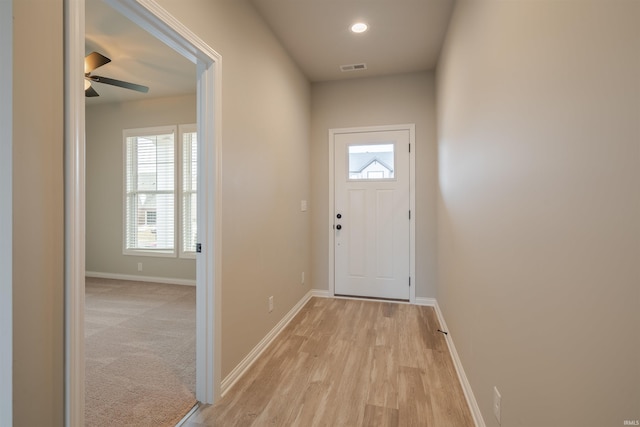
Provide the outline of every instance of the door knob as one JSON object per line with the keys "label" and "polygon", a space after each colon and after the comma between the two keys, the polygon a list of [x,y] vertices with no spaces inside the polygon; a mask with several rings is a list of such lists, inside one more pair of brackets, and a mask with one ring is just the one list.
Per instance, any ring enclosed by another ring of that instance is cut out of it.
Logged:
{"label": "door knob", "polygon": [[342,227],[339,223],[337,226],[336,224],[336,229],[339,230],[341,230]]}

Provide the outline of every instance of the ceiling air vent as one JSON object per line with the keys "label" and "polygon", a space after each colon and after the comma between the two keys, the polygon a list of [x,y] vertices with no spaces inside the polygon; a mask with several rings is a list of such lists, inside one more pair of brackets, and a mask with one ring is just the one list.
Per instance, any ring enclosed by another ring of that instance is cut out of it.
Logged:
{"label": "ceiling air vent", "polygon": [[342,72],[355,71],[364,70],[368,69],[365,63],[361,63],[359,64],[341,65],[340,68]]}

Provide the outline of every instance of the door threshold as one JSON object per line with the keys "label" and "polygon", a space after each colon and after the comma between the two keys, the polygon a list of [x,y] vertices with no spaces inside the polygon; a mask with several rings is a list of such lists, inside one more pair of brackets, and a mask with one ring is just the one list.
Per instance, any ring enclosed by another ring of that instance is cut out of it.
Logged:
{"label": "door threshold", "polygon": [[200,402],[196,402],[196,403],[182,419],[177,423],[175,427],[179,427],[183,426],[194,413],[198,410],[200,406]]}
{"label": "door threshold", "polygon": [[334,294],[335,298],[350,299],[366,300],[379,301],[389,302],[404,303],[408,303],[411,301],[408,299],[402,299],[386,298],[378,297],[360,296],[352,295]]}

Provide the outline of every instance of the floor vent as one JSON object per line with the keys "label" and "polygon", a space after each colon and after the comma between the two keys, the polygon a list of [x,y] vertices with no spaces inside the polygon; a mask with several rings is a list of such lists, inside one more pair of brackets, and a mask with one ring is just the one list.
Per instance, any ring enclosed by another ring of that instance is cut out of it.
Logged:
{"label": "floor vent", "polygon": [[368,69],[365,63],[361,63],[359,64],[341,65],[340,68],[342,72],[355,71],[364,70]]}

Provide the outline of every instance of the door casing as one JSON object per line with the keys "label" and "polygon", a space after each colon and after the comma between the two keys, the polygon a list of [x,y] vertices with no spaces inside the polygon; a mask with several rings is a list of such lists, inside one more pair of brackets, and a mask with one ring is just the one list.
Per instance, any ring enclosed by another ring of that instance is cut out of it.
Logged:
{"label": "door casing", "polygon": [[13,125],[12,121],[13,99],[13,7],[11,1],[0,1],[0,55],[3,59],[0,65],[0,237],[0,304],[0,425],[12,426],[13,422],[12,412],[13,370],[13,331],[12,290],[13,286],[12,271],[12,220],[13,216],[12,199],[12,167]]}
{"label": "door casing", "polygon": [[416,299],[415,284],[415,170],[415,124],[398,124],[396,125],[388,125],[329,129],[329,136],[328,140],[329,152],[329,204],[327,229],[329,238],[328,239],[328,289],[330,295],[335,295],[335,233],[333,227],[335,223],[334,215],[335,213],[335,173],[334,158],[335,154],[334,143],[334,136],[337,134],[405,130],[409,130],[409,141],[411,149],[409,162],[410,166],[409,178],[410,192],[410,209],[411,213],[410,230],[410,247],[409,260],[411,284],[409,292],[409,302],[414,304]]}
{"label": "door casing", "polygon": [[[196,398],[203,403],[213,403],[220,395],[221,373],[220,355],[221,351],[220,315],[221,299],[221,239],[221,158],[221,56],[196,36],[153,0],[104,0],[137,24],[197,65],[197,106],[199,170],[198,177],[198,226],[199,240],[202,244],[202,253],[197,254],[196,351]],[[85,236],[85,100],[83,83],[84,79],[84,30],[85,8],[84,0],[65,0],[65,247],[65,426],[84,427],[84,314]]]}

